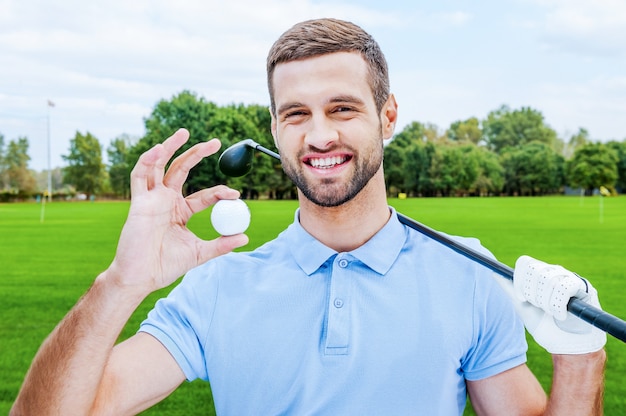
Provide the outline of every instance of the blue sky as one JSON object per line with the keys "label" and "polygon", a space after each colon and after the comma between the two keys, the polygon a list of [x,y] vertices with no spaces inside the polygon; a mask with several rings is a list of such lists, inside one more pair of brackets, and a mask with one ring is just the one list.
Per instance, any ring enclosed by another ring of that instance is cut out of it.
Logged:
{"label": "blue sky", "polygon": [[[268,104],[263,61],[274,39],[296,22],[310,18],[332,16],[356,22],[376,37],[389,60],[392,89],[400,105],[399,129],[412,121],[436,124],[443,131],[452,122],[474,116],[481,119],[504,103],[514,109],[527,105],[543,113],[547,123],[565,140],[583,126],[594,140],[626,139],[626,0],[381,1],[247,0],[238,1],[192,0],[162,1],[0,0],[0,132],[8,141],[24,135],[30,140],[31,167],[38,170],[47,168],[47,119],[50,114],[51,166],[60,166],[76,131],[93,133],[106,148],[112,139],[122,134],[139,137],[144,134],[143,118],[148,117],[156,103],[187,89],[217,104],[242,103]],[[55,103],[54,108],[47,107],[47,99]]]}

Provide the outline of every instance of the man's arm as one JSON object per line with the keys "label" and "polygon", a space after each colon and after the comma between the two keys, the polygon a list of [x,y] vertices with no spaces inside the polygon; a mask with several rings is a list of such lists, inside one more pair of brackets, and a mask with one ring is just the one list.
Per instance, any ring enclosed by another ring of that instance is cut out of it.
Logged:
{"label": "man's arm", "polygon": [[102,383],[94,404],[92,414],[97,415],[134,415],[148,408],[164,399],[170,394],[185,380],[185,376],[177,363],[166,348],[155,338],[148,334],[140,332],[127,340],[114,347],[105,369]]}
{"label": "man's arm", "polygon": [[137,299],[128,298],[126,292],[107,287],[110,281],[104,272],[46,340],[34,360],[11,412],[12,415],[95,414],[128,414],[129,409],[140,410],[135,407],[143,403],[154,404],[150,399],[160,397],[161,392],[170,392],[184,380],[184,376],[171,355],[157,340],[146,334],[138,334],[114,348],[114,343],[125,323],[137,304]]}
{"label": "man's arm", "polygon": [[494,376],[479,381],[468,381],[467,385],[472,405],[478,415],[522,415],[526,416],[539,415],[594,416],[603,414],[604,366],[606,358],[604,349],[593,353],[578,355],[553,355],[554,368],[552,386],[549,398],[547,398],[539,383],[525,364]]}
{"label": "man's arm", "polygon": [[[56,415],[102,413],[123,414],[153,403],[168,395],[185,378],[174,360],[160,343],[149,335],[139,334],[114,348],[117,337],[134,310],[149,293],[169,285],[190,269],[210,259],[248,243],[244,234],[202,241],[186,228],[189,217],[222,199],[234,199],[240,195],[237,191],[221,186],[203,190],[186,197],[182,197],[182,187],[190,169],[204,158],[216,152],[221,147],[218,140],[197,144],[175,159],[166,173],[164,168],[174,153],[188,140],[187,130],[180,130],[164,142],[155,146],[141,156],[131,175],[131,203],[128,218],[122,230],[115,257],[108,269],[98,276],[93,285],[46,340],[35,357],[11,412],[12,415]],[[114,409],[114,404],[121,404],[125,409]]]}
{"label": "man's arm", "polygon": [[606,341],[606,333],[567,313],[567,304],[572,295],[600,308],[597,292],[590,283],[559,266],[550,265],[523,255],[516,263],[513,283],[498,276],[494,277],[511,299],[526,328],[538,344],[552,354],[553,364],[553,376],[549,399],[540,389],[536,379],[525,365],[483,380],[467,383],[471,400],[479,415],[520,414],[539,415],[594,416],[603,414],[604,373],[606,354],[603,348]]}

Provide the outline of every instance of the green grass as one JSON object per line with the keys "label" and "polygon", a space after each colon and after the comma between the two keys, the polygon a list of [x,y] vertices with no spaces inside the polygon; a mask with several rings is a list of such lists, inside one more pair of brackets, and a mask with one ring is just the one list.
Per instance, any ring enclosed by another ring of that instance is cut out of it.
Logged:
{"label": "green grass", "polygon": [[[0,295],[3,300],[0,317],[0,414],[7,414],[29,364],[42,341],[88,288],[96,275],[108,266],[113,256],[120,230],[128,210],[128,202],[54,203],[46,205],[45,222],[40,222],[40,204],[0,204]],[[527,254],[552,263],[558,263],[589,278],[598,289],[604,310],[626,319],[626,303],[622,301],[625,286],[626,214],[626,197],[604,198],[601,218],[599,197],[581,199],[577,197],[543,197],[539,198],[474,198],[389,200],[399,211],[433,228],[452,234],[477,237],[504,263],[511,265],[520,254]],[[293,201],[248,201],[254,219],[248,232],[251,242],[247,249],[253,248],[274,237],[292,221],[297,202]],[[166,400],[144,414],[149,415],[182,415],[205,414],[213,407],[210,389],[206,383],[194,382],[185,384]],[[605,415],[623,414],[626,407],[626,384],[621,381],[626,371],[626,345],[610,337],[607,347],[609,357],[606,379]],[[529,365],[544,386],[550,386],[551,372],[550,356],[530,340]],[[156,300],[170,290],[164,289],[148,298],[131,318],[120,338],[131,336]],[[208,211],[194,217],[189,226],[203,238],[214,238]]]}

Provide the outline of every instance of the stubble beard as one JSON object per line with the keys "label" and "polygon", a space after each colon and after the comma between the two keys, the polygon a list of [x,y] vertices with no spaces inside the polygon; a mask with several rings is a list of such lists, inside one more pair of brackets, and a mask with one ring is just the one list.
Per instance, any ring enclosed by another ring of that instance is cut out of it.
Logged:
{"label": "stubble beard", "polygon": [[[317,205],[323,207],[337,207],[355,198],[368,183],[381,167],[383,155],[382,139],[378,141],[381,146],[373,146],[371,150],[364,155],[360,155],[352,149],[348,148],[352,153],[353,157],[352,162],[354,166],[353,174],[346,183],[342,182],[335,178],[331,179],[323,179],[319,182],[315,183],[307,179],[304,173],[304,169],[297,163],[292,163],[288,160],[284,160],[282,164],[284,172],[288,176],[307,199]],[[301,155],[297,156],[296,161],[301,160]]]}

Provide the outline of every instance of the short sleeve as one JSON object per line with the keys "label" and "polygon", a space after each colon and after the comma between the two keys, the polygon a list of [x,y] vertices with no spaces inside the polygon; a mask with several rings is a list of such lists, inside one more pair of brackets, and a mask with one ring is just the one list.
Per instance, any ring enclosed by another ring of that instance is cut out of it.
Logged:
{"label": "short sleeve", "polygon": [[484,379],[520,365],[526,362],[526,356],[527,346],[524,326],[507,294],[500,287],[494,279],[503,277],[494,275],[490,272],[481,272],[476,284],[474,296],[474,313],[473,320],[475,341],[472,349],[468,352],[462,365],[462,369],[466,379],[473,380]]}
{"label": "short sleeve", "polygon": [[208,380],[204,350],[204,346],[210,323],[217,293],[218,279],[210,277],[212,266],[210,262],[188,272],[179,285],[175,287],[167,297],[159,300],[149,313],[147,318],[140,326],[139,331],[151,334],[161,342],[175,359],[189,381],[196,379]]}

